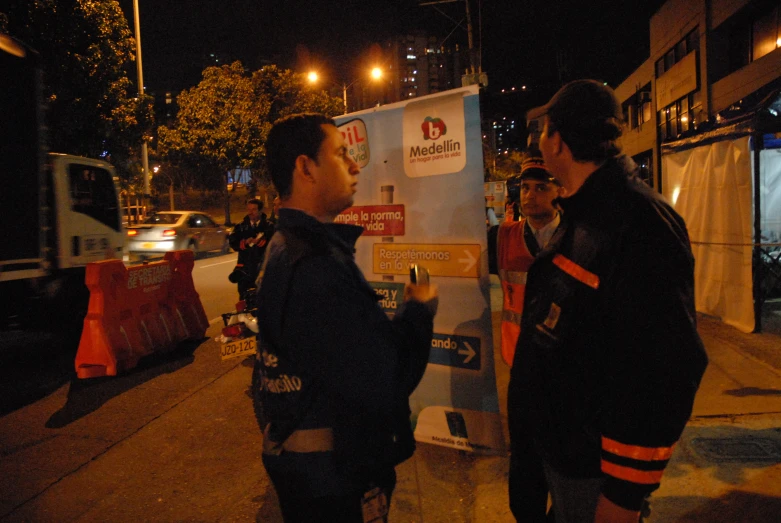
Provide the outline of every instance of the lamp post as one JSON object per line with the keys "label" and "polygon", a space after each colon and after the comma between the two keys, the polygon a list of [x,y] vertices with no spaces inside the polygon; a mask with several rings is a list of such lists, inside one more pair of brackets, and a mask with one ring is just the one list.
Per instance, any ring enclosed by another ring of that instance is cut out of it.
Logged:
{"label": "lamp post", "polygon": [[[142,63],[140,27],[140,22],[138,0],[133,0],[134,14],[134,20],[136,44],[137,64],[138,89],[139,95],[139,100],[142,100],[144,95]],[[144,179],[144,197],[147,201],[150,196],[150,176],[148,162],[148,156],[147,143],[145,138],[143,138],[141,151],[142,159],[142,167]]]}
{"label": "lamp post", "polygon": [[[359,77],[348,84],[343,82],[341,85],[342,89],[344,114],[348,114],[348,109],[347,90],[362,78]],[[311,71],[307,74],[307,78],[310,84],[316,84],[319,80],[319,74],[315,71]],[[382,78],[382,70],[378,67],[374,67],[370,73],[371,77],[375,80],[378,80]]]}

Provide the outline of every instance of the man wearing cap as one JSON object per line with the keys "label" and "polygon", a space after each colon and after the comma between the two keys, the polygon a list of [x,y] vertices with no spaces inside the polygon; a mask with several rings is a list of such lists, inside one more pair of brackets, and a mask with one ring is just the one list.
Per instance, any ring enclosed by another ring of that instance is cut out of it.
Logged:
{"label": "man wearing cap", "polygon": [[[535,257],[548,243],[559,225],[561,219],[554,202],[561,194],[561,188],[545,167],[540,151],[534,146],[530,146],[522,162],[520,177],[520,203],[524,217],[519,221],[506,220],[500,225],[498,235],[498,266],[503,295],[503,305],[501,326],[502,354],[504,361],[512,365],[520,328],[527,272]],[[528,522],[546,521],[548,491],[541,463],[526,435],[525,427],[510,424],[511,454],[509,477],[510,509],[517,520]]]}
{"label": "man wearing cap", "polygon": [[526,272],[537,254],[546,246],[560,222],[560,217],[553,200],[561,196],[561,187],[545,167],[540,151],[534,146],[530,146],[522,162],[519,180],[521,210],[524,217],[520,221],[506,220],[499,227],[497,243],[498,251],[498,266],[503,295],[502,334],[502,357],[511,366],[520,330],[520,321],[523,303]]}
{"label": "man wearing cap", "polygon": [[564,219],[546,248],[539,254],[528,271],[520,333],[508,393],[508,413],[511,426],[522,426],[542,461],[557,522],[637,522],[645,497],[659,486],[664,469],[688,419],[707,360],[696,326],[693,292],[694,262],[684,221],[662,197],[636,177],[637,166],[620,152],[622,110],[611,89],[594,80],[579,80],[565,85],[546,106],[533,110],[526,119],[544,119],[540,148],[547,168],[562,185],[567,197],[560,200]]}

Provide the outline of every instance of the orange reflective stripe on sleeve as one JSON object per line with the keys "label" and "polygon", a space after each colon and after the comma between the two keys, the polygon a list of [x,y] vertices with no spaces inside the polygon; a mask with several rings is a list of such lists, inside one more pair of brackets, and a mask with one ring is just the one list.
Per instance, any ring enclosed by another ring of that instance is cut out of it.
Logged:
{"label": "orange reflective stripe on sleeve", "polygon": [[620,479],[634,483],[648,485],[659,484],[663,475],[663,470],[658,470],[646,471],[618,465],[604,460],[602,460],[601,467],[604,473],[614,477]]}
{"label": "orange reflective stripe on sleeve", "polygon": [[595,274],[589,271],[567,258],[560,254],[556,254],[552,260],[555,265],[568,274],[577,280],[595,289],[599,288],[599,277]]}
{"label": "orange reflective stripe on sleeve", "polygon": [[672,456],[675,445],[667,447],[648,447],[624,444],[606,437],[602,435],[602,449],[610,453],[622,457],[645,461],[658,461],[669,460]]}

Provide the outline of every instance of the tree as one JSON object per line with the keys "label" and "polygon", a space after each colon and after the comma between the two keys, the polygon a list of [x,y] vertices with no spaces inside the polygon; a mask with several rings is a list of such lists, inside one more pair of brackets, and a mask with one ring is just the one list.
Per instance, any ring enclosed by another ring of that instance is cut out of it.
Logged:
{"label": "tree", "polygon": [[129,170],[127,164],[132,148],[137,146],[153,125],[151,96],[137,97],[127,73],[133,59],[134,42],[123,14],[116,0],[12,0],[6,9],[8,32],[37,50],[40,55],[44,76],[44,98],[47,106],[46,119],[49,130],[49,145],[51,150],[95,157],[108,153],[120,172]]}
{"label": "tree", "polygon": [[332,115],[339,114],[340,100],[308,88],[302,75],[270,65],[249,75],[245,70],[239,61],[229,65],[208,68],[203,71],[203,79],[198,85],[181,93],[177,99],[179,110],[173,127],[158,127],[158,151],[165,160],[204,175],[198,178],[202,188],[219,189],[223,192],[225,204],[225,223],[230,224],[230,197],[227,185],[229,171],[237,167],[252,169],[254,178],[261,178],[264,172],[265,140],[273,122],[278,118],[292,113],[308,111]]}
{"label": "tree", "polygon": [[177,99],[179,109],[173,129],[162,125],[158,130],[158,150],[163,157],[175,164],[184,165],[196,172],[207,175],[200,178],[200,183],[203,188],[215,189],[220,187],[225,193],[225,223],[230,225],[230,205],[227,183],[228,171],[236,167],[250,167],[258,162],[262,153],[263,141],[268,131],[269,124],[266,119],[270,106],[270,101],[256,97],[250,77],[245,74],[243,66],[238,62],[220,67],[210,67],[204,70],[203,79],[198,85],[181,93]]}

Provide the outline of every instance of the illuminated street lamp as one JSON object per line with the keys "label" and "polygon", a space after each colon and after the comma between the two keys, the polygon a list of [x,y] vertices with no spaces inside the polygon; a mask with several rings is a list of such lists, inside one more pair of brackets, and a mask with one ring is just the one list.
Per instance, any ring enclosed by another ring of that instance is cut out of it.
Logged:
{"label": "illuminated street lamp", "polygon": [[[137,67],[138,85],[139,99],[142,100],[144,95],[141,47],[140,22],[138,0],[133,0],[135,33],[136,43]],[[148,154],[146,138],[142,138],[142,147],[141,151],[142,157],[142,165],[144,180],[144,198],[148,200],[150,196],[150,176],[148,162]]]}
{"label": "illuminated street lamp", "polygon": [[[360,76],[348,84],[344,83],[341,84],[343,95],[343,100],[344,114],[348,114],[347,89],[360,80]],[[308,83],[315,84],[319,81],[319,74],[315,71],[310,71],[307,75]],[[370,73],[371,77],[375,80],[382,79],[382,70],[375,66]]]}

